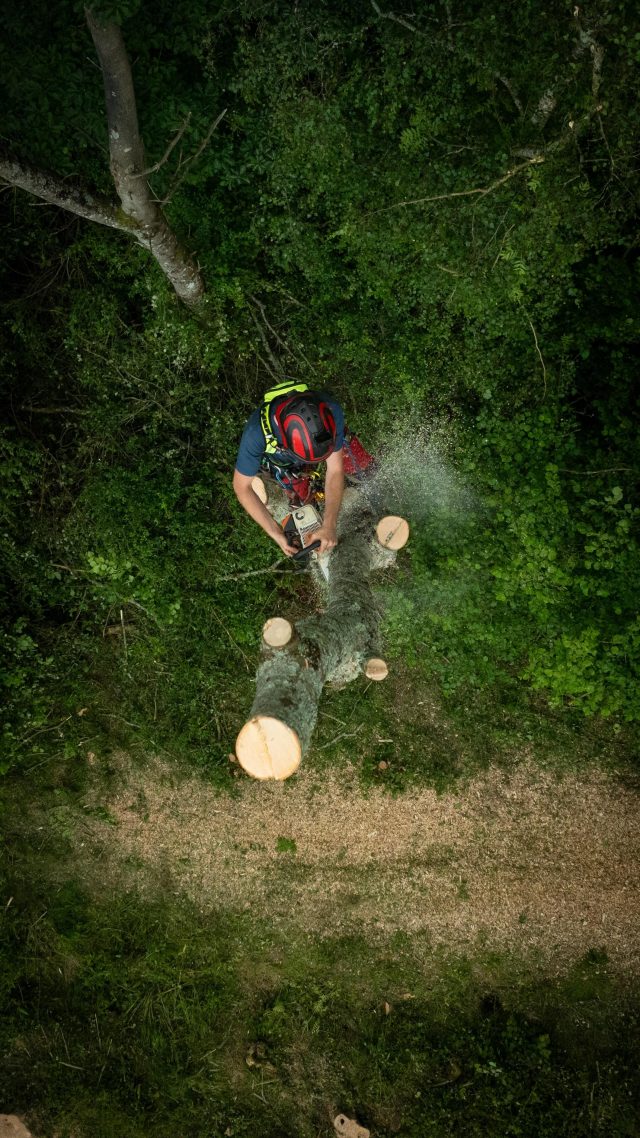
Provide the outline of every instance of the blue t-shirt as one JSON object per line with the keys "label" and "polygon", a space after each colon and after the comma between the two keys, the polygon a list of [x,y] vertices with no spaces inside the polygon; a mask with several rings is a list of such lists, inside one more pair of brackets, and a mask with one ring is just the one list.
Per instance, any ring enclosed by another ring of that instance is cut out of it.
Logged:
{"label": "blue t-shirt", "polygon": [[[261,423],[261,408],[252,413],[246,423],[240,443],[235,468],[240,474],[251,477],[259,472],[265,453],[266,446],[263,429]],[[342,450],[344,443],[344,415],[340,404],[328,397],[326,401],[334,416],[336,424],[336,440],[335,451]],[[288,455],[281,451],[276,451],[270,456],[277,465],[289,466],[293,465]]]}

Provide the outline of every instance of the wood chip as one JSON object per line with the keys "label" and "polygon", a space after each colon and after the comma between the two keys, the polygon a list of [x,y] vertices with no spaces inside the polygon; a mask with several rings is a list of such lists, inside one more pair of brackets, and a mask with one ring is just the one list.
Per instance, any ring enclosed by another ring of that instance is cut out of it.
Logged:
{"label": "wood chip", "polygon": [[354,1120],[348,1119],[345,1115],[341,1114],[334,1119],[333,1123],[336,1134],[341,1136],[341,1138],[370,1138],[370,1131]]}

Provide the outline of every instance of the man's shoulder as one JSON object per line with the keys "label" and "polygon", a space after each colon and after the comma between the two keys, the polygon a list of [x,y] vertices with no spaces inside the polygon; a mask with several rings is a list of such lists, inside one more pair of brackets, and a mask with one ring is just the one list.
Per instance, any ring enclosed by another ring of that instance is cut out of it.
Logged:
{"label": "man's shoulder", "polygon": [[265,440],[260,417],[260,409],[256,409],[247,419],[240,442],[236,464],[236,468],[239,472],[248,476],[253,476],[258,472],[265,449]]}
{"label": "man's shoulder", "polygon": [[261,408],[256,408],[249,416],[246,421],[243,434],[247,433],[251,434],[260,432],[262,435],[261,416]]}

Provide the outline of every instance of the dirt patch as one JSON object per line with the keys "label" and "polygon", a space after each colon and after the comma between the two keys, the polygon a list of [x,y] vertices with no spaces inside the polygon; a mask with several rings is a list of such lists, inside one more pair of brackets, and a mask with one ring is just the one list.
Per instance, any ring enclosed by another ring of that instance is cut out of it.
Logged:
{"label": "dirt patch", "polygon": [[309,770],[283,785],[243,782],[237,799],[222,797],[197,778],[178,779],[168,764],[153,760],[144,770],[128,769],[122,790],[100,800],[113,822],[89,815],[77,834],[88,877],[105,881],[105,876],[149,893],[160,891],[189,897],[204,912],[219,907],[249,909],[279,925],[294,925],[315,934],[408,932],[421,934],[428,946],[535,953],[549,967],[554,961],[562,968],[592,947],[604,948],[614,963],[640,971],[640,836],[637,795],[607,775],[590,773],[557,781],[529,763],[510,776],[494,771],[473,781],[458,795],[421,791],[394,798],[376,788],[363,797],[352,776],[323,778],[321,785]]}

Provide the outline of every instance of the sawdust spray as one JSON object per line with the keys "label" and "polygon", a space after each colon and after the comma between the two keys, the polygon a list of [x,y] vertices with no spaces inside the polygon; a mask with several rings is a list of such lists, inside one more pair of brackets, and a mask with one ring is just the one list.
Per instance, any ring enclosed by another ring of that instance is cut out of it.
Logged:
{"label": "sawdust spray", "polygon": [[406,517],[412,527],[422,530],[426,527],[429,532],[451,532],[463,525],[478,510],[478,502],[457,470],[453,456],[453,439],[450,425],[435,421],[427,426],[423,423],[404,425],[385,438],[376,456],[377,466],[375,474],[364,483],[361,491],[372,507],[374,514],[398,514]]}
{"label": "sawdust spray", "polygon": [[449,422],[435,421],[428,424],[406,424],[387,437],[377,453],[377,471],[360,492],[368,501],[374,515],[399,514],[407,519],[412,530],[407,551],[400,554],[401,564],[413,561],[413,571],[394,571],[376,591],[383,609],[384,638],[392,652],[404,649],[413,650],[420,639],[420,629],[426,626],[426,612],[450,613],[464,604],[470,584],[465,575],[450,569],[444,574],[431,574],[429,567],[442,562],[443,555],[455,555],[469,538],[469,529],[483,512],[483,505],[456,466],[456,432]]}

